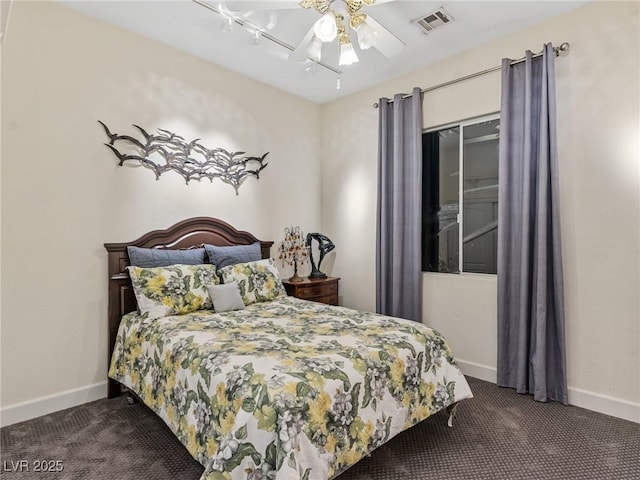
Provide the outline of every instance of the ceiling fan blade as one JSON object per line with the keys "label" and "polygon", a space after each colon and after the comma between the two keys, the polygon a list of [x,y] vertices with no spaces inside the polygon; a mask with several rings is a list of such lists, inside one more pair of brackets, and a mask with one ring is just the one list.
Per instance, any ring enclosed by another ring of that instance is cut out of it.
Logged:
{"label": "ceiling fan blade", "polygon": [[309,45],[315,34],[312,26],[295,48],[289,55],[289,60],[300,62],[304,61],[308,59],[308,54],[306,50]]}
{"label": "ceiling fan blade", "polygon": [[[222,6],[227,8],[229,10],[235,12],[253,10],[251,11],[268,10],[291,9],[300,8],[300,0],[221,0]],[[396,1],[397,0],[375,0],[372,4],[373,6]]]}
{"label": "ceiling fan blade", "polygon": [[369,14],[365,22],[378,32],[378,37],[375,43],[374,47],[387,57],[391,57],[396,55],[402,51],[405,48],[406,44],[378,22]]}
{"label": "ceiling fan blade", "polygon": [[246,11],[273,10],[302,8],[299,5],[300,0],[224,0],[223,2],[228,10],[235,12]]}

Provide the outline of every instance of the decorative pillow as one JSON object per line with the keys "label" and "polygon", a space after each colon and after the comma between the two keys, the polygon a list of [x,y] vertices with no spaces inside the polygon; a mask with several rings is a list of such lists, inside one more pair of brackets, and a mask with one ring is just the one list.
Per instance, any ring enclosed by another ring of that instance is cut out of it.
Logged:
{"label": "decorative pillow", "polygon": [[127,249],[131,265],[139,267],[150,268],[167,266],[180,264],[183,265],[196,265],[205,264],[205,248],[200,248],[177,250],[148,248],[144,248],[132,246],[128,246]]}
{"label": "decorative pillow", "polygon": [[148,313],[150,318],[158,318],[171,315],[187,313],[203,309],[212,309],[212,303],[205,285],[219,284],[215,265],[203,264],[205,265],[175,265],[166,267],[148,268],[135,267],[131,266],[127,267],[131,278],[140,313]]}
{"label": "decorative pillow", "polygon": [[241,310],[245,308],[237,282],[232,282],[219,285],[208,285],[207,289],[211,298],[214,310],[218,313],[236,310]]}
{"label": "decorative pillow", "polygon": [[222,246],[216,246],[208,244],[204,245],[210,263],[215,264],[218,270],[227,266],[259,260],[262,258],[261,247],[260,242],[256,242],[250,245]]}
{"label": "decorative pillow", "polygon": [[273,259],[266,259],[262,260],[238,264],[222,268],[219,272],[224,283],[237,282],[243,302],[247,305],[258,302],[270,301],[279,296],[286,296],[286,291],[279,277],[277,268]]}

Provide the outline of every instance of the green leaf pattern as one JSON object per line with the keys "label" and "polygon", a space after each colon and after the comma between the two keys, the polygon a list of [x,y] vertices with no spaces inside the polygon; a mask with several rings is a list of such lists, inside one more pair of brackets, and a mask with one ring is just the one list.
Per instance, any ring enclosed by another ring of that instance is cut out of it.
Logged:
{"label": "green leaf pattern", "polygon": [[211,299],[205,286],[219,283],[215,265],[206,264],[202,265],[174,265],[166,267],[146,268],[128,266],[128,269],[140,313],[146,314],[151,318],[158,318],[171,315],[183,314],[212,308]]}
{"label": "green leaf pattern", "polygon": [[333,478],[397,434],[449,405],[472,395],[443,337],[428,327],[409,321],[301,300],[279,295],[272,301],[252,304],[243,310],[218,314],[202,311],[152,320],[145,315],[128,314],[123,317],[108,375],[130,388],[165,421],[195,459],[205,466],[204,480],[256,480]]}
{"label": "green leaf pattern", "polygon": [[277,268],[273,259],[266,259],[257,261],[237,264],[221,268],[219,272],[224,283],[237,282],[244,304],[249,305],[253,303],[270,301],[279,296],[286,296],[286,291],[279,277]]}

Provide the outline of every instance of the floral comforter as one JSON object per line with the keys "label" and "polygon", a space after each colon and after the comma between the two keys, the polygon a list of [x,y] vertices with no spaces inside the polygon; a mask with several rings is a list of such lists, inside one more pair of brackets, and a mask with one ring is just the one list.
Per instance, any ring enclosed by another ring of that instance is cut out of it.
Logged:
{"label": "floral comforter", "polygon": [[248,480],[299,479],[309,480],[333,478],[397,434],[447,406],[472,396],[469,386],[457,366],[444,338],[432,329],[414,322],[286,297],[278,297],[274,301],[249,305],[245,310],[219,314],[203,311],[151,320],[134,313],[123,316],[108,376],[127,386],[163,419],[196,460],[206,467],[201,480],[241,479]]}

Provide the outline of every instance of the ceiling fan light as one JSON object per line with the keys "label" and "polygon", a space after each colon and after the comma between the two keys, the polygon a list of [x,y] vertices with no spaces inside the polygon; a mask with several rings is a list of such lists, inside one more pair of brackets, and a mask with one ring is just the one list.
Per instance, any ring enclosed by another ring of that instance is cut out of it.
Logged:
{"label": "ceiling fan light", "polygon": [[314,26],[314,30],[315,36],[323,42],[331,42],[336,38],[337,34],[337,27],[335,15],[331,12],[328,12],[315,22]]}
{"label": "ceiling fan light", "polygon": [[360,48],[364,50],[374,47],[380,34],[376,30],[365,22],[362,22],[356,29],[358,41]]}
{"label": "ceiling fan light", "polygon": [[341,66],[346,65],[350,65],[359,61],[355,51],[351,42],[340,43],[339,65]]}
{"label": "ceiling fan light", "polygon": [[308,46],[306,50],[308,58],[318,63],[321,59],[322,45],[322,41],[315,35]]}

